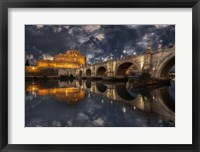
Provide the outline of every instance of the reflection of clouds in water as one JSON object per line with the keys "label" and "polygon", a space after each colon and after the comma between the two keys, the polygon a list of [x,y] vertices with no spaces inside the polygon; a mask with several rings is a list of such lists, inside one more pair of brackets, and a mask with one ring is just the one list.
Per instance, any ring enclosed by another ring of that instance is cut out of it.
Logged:
{"label": "reflection of clouds in water", "polygon": [[41,100],[37,102],[32,105],[31,107],[34,108],[39,105],[42,101]]}
{"label": "reflection of clouds in water", "polygon": [[58,121],[54,120],[51,125],[53,127],[61,127],[63,125]]}
{"label": "reflection of clouds in water", "polygon": [[25,98],[26,101],[32,101],[33,99],[33,95],[29,94],[30,95],[26,95]]}
{"label": "reflection of clouds in water", "polygon": [[[67,121],[67,125],[70,126],[77,126],[77,124],[79,124],[78,126],[82,126],[84,123],[84,126],[89,126],[87,127],[92,126],[103,126],[105,123],[103,119],[104,118],[99,117],[99,115],[95,114],[97,115],[92,116],[91,113],[88,113],[88,114],[80,112],[79,114],[78,112],[76,119],[75,118],[74,122],[76,122],[76,124],[74,124],[73,125],[73,120],[69,121]],[[72,117],[71,119],[73,119]]]}
{"label": "reflection of clouds in water", "polygon": [[99,118],[95,120],[94,119],[93,124],[96,126],[103,126],[104,124],[104,120],[101,118]]}
{"label": "reflection of clouds in water", "polygon": [[39,98],[41,98],[41,100],[48,100],[52,97],[48,96],[43,96]]}
{"label": "reflection of clouds in water", "polygon": [[68,126],[72,126],[72,121],[69,120],[68,122],[67,120],[67,124]]}
{"label": "reflection of clouds in water", "polygon": [[36,127],[42,127],[44,126],[39,125],[36,125]]}
{"label": "reflection of clouds in water", "polygon": [[142,118],[139,118],[135,119],[135,124],[140,125],[145,124],[146,123],[146,119]]}
{"label": "reflection of clouds in water", "polygon": [[95,113],[95,109],[93,108],[89,108],[88,111],[89,114],[92,115]]}
{"label": "reflection of clouds in water", "polygon": [[[25,96],[25,101],[31,101],[35,98],[37,98],[36,94],[29,94]],[[43,96],[39,97],[41,100],[47,100],[51,97],[49,96]],[[36,99],[36,101],[37,101],[37,100]]]}
{"label": "reflection of clouds in water", "polygon": [[44,119],[42,118],[34,118],[29,121],[26,121],[25,126],[28,127],[35,127],[40,126],[38,127],[48,126],[48,125],[44,123]]}
{"label": "reflection of clouds in water", "polygon": [[89,120],[89,118],[86,114],[82,113],[78,113],[77,118],[77,119],[81,121],[85,120]]}

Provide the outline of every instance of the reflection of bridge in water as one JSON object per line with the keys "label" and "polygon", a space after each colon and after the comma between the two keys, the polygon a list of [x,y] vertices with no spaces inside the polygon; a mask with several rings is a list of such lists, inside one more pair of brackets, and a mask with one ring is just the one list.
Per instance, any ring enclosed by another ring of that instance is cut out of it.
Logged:
{"label": "reflection of bridge in water", "polygon": [[144,91],[129,91],[130,85],[127,81],[127,83],[109,83],[105,84],[100,81],[81,81],[76,85],[79,87],[85,90],[85,89],[93,93],[104,96],[111,100],[116,101],[122,102],[139,109],[149,112],[153,112],[172,120],[174,120],[175,114],[175,102],[174,100],[169,93],[168,86],[163,86],[163,87],[151,90],[152,91],[148,90],[145,92],[149,92],[146,94],[142,92]]}
{"label": "reflection of bridge in water", "polygon": [[166,119],[171,120],[175,120],[175,102],[173,98],[169,94],[168,86],[163,87],[149,90],[150,89],[142,90],[136,89],[129,83],[109,83],[105,84],[100,81],[89,81],[83,80],[85,81],[71,81],[73,82],[65,81],[59,81],[43,82],[37,81],[33,83],[26,82],[26,91],[30,92],[35,95],[44,96],[50,95],[55,97],[59,101],[63,101],[69,104],[75,104],[85,99],[86,97],[86,91],[89,94],[95,94],[99,95],[103,97],[107,97],[111,102],[120,102],[130,106],[135,109],[139,109],[146,112],[158,114]]}

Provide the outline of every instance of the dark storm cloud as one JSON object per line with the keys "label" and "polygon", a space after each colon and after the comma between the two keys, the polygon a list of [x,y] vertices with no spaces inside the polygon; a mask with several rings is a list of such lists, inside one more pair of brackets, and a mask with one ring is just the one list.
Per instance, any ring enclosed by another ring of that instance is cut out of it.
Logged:
{"label": "dark storm cloud", "polygon": [[25,25],[25,50],[26,56],[33,57],[33,61],[43,58],[50,58],[58,53],[64,53],[67,49],[72,48],[80,50],[82,54],[86,56],[88,62],[97,62],[106,59],[112,53],[114,58],[117,58],[123,55],[129,55],[134,53],[139,53],[145,51],[147,38],[150,38],[152,41],[152,46],[154,50],[159,42],[165,46],[175,43],[175,25]]}

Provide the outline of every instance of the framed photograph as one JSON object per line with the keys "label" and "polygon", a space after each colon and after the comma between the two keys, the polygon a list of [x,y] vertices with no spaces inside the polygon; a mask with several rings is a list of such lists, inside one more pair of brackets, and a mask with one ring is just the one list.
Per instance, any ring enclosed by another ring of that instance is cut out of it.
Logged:
{"label": "framed photograph", "polygon": [[40,0],[9,0],[0,2],[1,21],[0,57],[1,65],[0,94],[1,110],[0,121],[1,134],[0,150],[5,151],[84,151],[88,150],[97,151],[138,151],[142,152],[153,151],[173,152],[178,151],[189,152],[200,151],[199,144],[199,108],[198,100],[199,74],[198,69],[199,47],[198,43],[199,35],[199,13],[200,5],[198,0],[158,0],[130,0],[126,1],[118,0],[98,1],[78,0],[73,1],[67,0]]}

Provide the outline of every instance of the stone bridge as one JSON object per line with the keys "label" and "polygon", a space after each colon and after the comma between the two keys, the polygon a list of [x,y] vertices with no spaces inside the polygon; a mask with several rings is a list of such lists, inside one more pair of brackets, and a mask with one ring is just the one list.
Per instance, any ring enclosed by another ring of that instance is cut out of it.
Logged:
{"label": "stone bridge", "polygon": [[166,78],[168,75],[169,71],[175,64],[175,47],[174,45],[168,48],[157,48],[159,49],[153,51],[149,49],[145,52],[141,54],[136,55],[132,55],[117,59],[111,59],[105,62],[94,64],[88,64],[83,67],[76,69],[65,69],[65,74],[68,75],[72,75],[76,77],[83,78],[87,78],[112,79],[110,78],[118,79],[127,77],[131,75],[131,73],[138,72],[142,72],[143,70],[147,70],[151,73],[151,77],[158,78]]}

